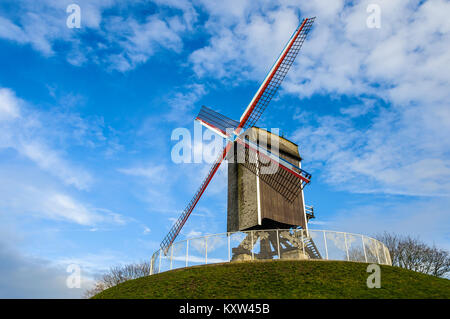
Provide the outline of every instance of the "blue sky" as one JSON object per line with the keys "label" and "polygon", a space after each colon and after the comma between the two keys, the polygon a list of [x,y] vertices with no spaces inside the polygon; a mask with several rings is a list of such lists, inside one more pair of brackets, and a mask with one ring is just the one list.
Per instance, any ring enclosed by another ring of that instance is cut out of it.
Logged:
{"label": "blue sky", "polygon": [[[0,270],[0,297],[79,297],[95,276],[113,265],[148,259],[196,190],[209,168],[209,163],[177,164],[171,160],[171,151],[176,142],[170,138],[175,128],[186,128],[194,135],[194,118],[203,103],[237,120],[302,17],[317,16],[314,27],[280,91],[258,123],[261,127],[279,128],[298,145],[304,159],[302,167],[313,175],[313,181],[305,191],[306,203],[315,206],[316,216],[311,228],[339,230],[371,235],[385,230],[420,236],[425,241],[449,249],[450,137],[449,83],[450,79],[449,3],[445,1],[253,1],[161,1],[69,1],[42,0],[38,1],[1,1],[0,6]],[[183,230],[181,237],[226,231],[226,165],[223,165]],[[84,279],[82,289],[66,289],[67,264],[79,263]],[[66,8],[73,2],[81,7],[81,28],[68,29]],[[367,7],[371,2],[380,5],[381,28],[367,28]],[[195,152],[201,143],[192,147]]]}

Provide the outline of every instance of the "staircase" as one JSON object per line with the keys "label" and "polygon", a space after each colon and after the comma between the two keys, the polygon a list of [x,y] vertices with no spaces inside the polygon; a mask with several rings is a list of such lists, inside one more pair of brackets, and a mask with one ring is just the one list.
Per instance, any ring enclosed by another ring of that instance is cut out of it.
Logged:
{"label": "staircase", "polygon": [[319,251],[311,237],[308,237],[304,236],[303,239],[305,250],[311,259],[322,259],[321,255],[320,255]]}
{"label": "staircase", "polygon": [[308,223],[310,219],[314,219],[315,217],[314,212],[314,208],[313,206],[305,205],[305,211]]}

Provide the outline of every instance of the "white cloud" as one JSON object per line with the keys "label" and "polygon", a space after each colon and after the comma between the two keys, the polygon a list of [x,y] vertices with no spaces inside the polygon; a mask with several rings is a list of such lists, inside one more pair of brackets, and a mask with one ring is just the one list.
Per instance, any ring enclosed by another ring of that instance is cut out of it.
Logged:
{"label": "white cloud", "polygon": [[0,277],[0,298],[81,298],[85,289],[90,288],[93,283],[92,279],[82,273],[81,280],[81,288],[75,288],[71,289],[67,287],[66,280],[70,274],[63,265],[55,265],[48,260],[23,254],[15,250],[0,243],[0,262],[3,275]]}
{"label": "white cloud", "polygon": [[[69,222],[87,226],[97,225],[101,223],[109,223],[121,225],[126,222],[122,216],[113,212],[86,204],[75,198],[68,190],[61,187],[60,182],[77,190],[88,190],[93,182],[93,176],[83,168],[69,160],[65,150],[71,145],[78,144],[90,147],[98,141],[106,139],[96,125],[86,122],[78,116],[71,114],[65,114],[55,111],[49,115],[42,111],[38,111],[32,106],[15,96],[14,92],[10,89],[0,88],[0,130],[0,152],[7,152],[14,150],[15,162],[11,165],[7,160],[2,166],[0,189],[0,209],[2,213],[17,214],[29,214],[36,217]],[[57,178],[49,178],[48,174]]]}
{"label": "white cloud", "polygon": [[[192,53],[189,59],[197,75],[204,78],[215,78],[234,83],[244,80],[261,79],[298,23],[297,13],[299,8],[302,16],[317,16],[316,22],[294,66],[295,71],[290,73],[282,87],[284,92],[303,98],[315,95],[347,96],[360,99],[362,103],[339,107],[342,115],[313,117],[313,122],[302,121],[302,126],[293,134],[308,164],[323,168],[321,178],[341,188],[357,192],[378,192],[414,195],[445,195],[450,193],[448,157],[450,146],[446,136],[450,135],[450,118],[448,108],[450,96],[450,23],[444,12],[448,12],[450,3],[443,1],[380,1],[382,28],[368,29],[366,22],[368,15],[366,8],[372,1],[365,0],[346,5],[343,1],[312,1],[304,2],[284,1],[278,6],[269,7],[265,4],[242,4],[234,15],[231,9],[221,11],[203,4],[210,15],[207,23],[211,36],[208,44]],[[362,115],[368,115],[365,122],[357,121]],[[244,9],[252,5],[251,10]]]}
{"label": "white cloud", "polygon": [[94,279],[99,274],[106,273],[113,266],[122,264],[123,265],[132,263],[137,261],[136,260],[132,260],[129,256],[117,251],[106,250],[96,253],[90,253],[82,255],[76,256],[69,256],[58,258],[52,261],[53,266],[62,266],[66,267],[71,264],[75,264],[80,266],[83,274],[87,275],[89,279]]}
{"label": "white cloud", "polygon": [[144,227],[143,225],[144,229],[143,234],[146,235],[150,233],[151,231],[151,229],[144,225]]}
{"label": "white cloud", "polygon": [[199,76],[223,79],[233,79],[233,82],[257,78],[262,79],[287,41],[299,22],[298,18],[294,11],[283,8],[277,11],[270,11],[264,16],[257,10],[250,17],[238,15],[235,25],[230,26],[221,20],[215,20],[215,11],[211,12],[208,28],[212,34],[209,45],[194,51],[189,58],[194,70]]}
{"label": "white cloud", "polygon": [[180,22],[178,17],[173,17],[169,22],[173,30],[177,30],[179,29],[184,30],[185,27],[191,29],[198,18],[198,14],[191,1],[187,0],[151,0],[160,6],[167,6],[176,9],[181,10],[183,14],[182,17],[184,23]]}
{"label": "white cloud", "polygon": [[341,189],[357,192],[374,192],[410,195],[450,195],[450,167],[446,159],[450,146],[445,136],[450,133],[450,127],[447,112],[442,113],[429,110],[425,115],[420,107],[411,107],[406,110],[380,108],[379,112],[371,121],[369,125],[358,129],[352,118],[341,116],[318,116],[294,132],[292,138],[299,143],[301,151],[305,159],[305,165],[315,169],[320,173],[319,178],[328,182]]}
{"label": "white cloud", "polygon": [[33,161],[41,168],[58,177],[65,183],[69,185],[72,185],[79,189],[84,190],[88,188],[92,182],[92,178],[90,174],[83,170],[73,166],[60,156],[57,151],[51,149],[47,146],[38,142],[33,141],[29,142],[25,142],[16,149]]}
{"label": "white cloud", "polygon": [[13,23],[9,20],[5,18],[0,16],[0,37],[9,40],[11,40],[15,41],[19,43],[23,43],[27,41],[27,37],[26,35],[21,28]]}
{"label": "white cloud", "polygon": [[128,168],[122,168],[118,169],[119,172],[126,175],[140,177],[139,179],[136,179],[136,184],[133,184],[129,187],[136,198],[137,198],[148,206],[148,211],[153,213],[170,214],[179,214],[182,208],[178,206],[177,198],[174,195],[174,191],[173,186],[177,183],[180,171],[174,171],[170,166],[148,163],[150,164],[133,166]]}
{"label": "white cloud", "polygon": [[204,235],[203,233],[198,231],[192,230],[191,230],[187,233],[186,234],[186,238],[191,238],[200,237]]}
{"label": "white cloud", "polygon": [[237,0],[232,0],[225,2],[220,1],[216,2],[205,0],[195,1],[199,4],[209,13],[210,17],[209,22],[213,22],[228,23],[233,24],[240,19],[245,18],[248,13],[251,9],[257,9],[253,1],[243,0],[245,1]]}
{"label": "white cloud", "polygon": [[[3,275],[0,279],[0,298],[82,298],[86,290],[91,288],[98,277],[108,271],[111,266],[129,264],[137,261],[132,259],[128,256],[116,251],[104,250],[93,253],[81,254],[72,254],[66,252],[65,256],[51,258],[45,257],[39,257],[29,253],[25,253],[12,246],[10,242],[5,238],[0,238],[0,264]],[[72,273],[68,271],[68,265],[75,265],[80,267],[81,283],[80,288],[67,288],[67,282],[68,278]]]}
{"label": "white cloud", "polygon": [[[67,27],[66,20],[69,15],[66,11],[67,6],[74,2],[69,0],[58,1],[54,0],[44,0],[37,5],[32,1],[25,1],[18,3],[14,3],[15,10],[0,12],[0,38],[16,42],[21,45],[28,44],[45,56],[53,56],[58,53],[66,58],[68,62],[76,66],[80,66],[90,61],[104,65],[110,70],[116,70],[126,72],[145,62],[159,50],[163,49],[179,52],[184,45],[179,35],[191,29],[197,18],[197,13],[189,2],[173,1],[160,5],[172,7],[181,10],[181,16],[177,13],[171,16],[163,16],[157,13],[150,15],[143,21],[134,7],[137,4],[130,2],[121,2],[114,0],[102,0],[93,2],[89,0],[82,0],[77,2],[81,10],[81,29],[71,29]],[[127,10],[129,17],[125,18],[106,11],[112,7]],[[87,34],[94,34],[100,40],[92,43],[83,38]],[[63,41],[69,49],[61,51],[56,49],[54,44]]]}
{"label": "white cloud", "polygon": [[164,175],[167,174],[167,167],[160,165],[156,166],[140,167],[137,167],[118,169],[118,171],[124,174],[134,176],[143,177],[147,178],[150,182],[161,182],[164,178],[165,180]]}
{"label": "white cloud", "polygon": [[362,98],[363,103],[354,105],[347,106],[340,109],[340,112],[345,115],[347,115],[351,117],[357,117],[365,115],[374,109],[375,104],[376,100],[372,99]]}
{"label": "white cloud", "polygon": [[301,71],[292,73],[285,87],[288,91],[304,96],[310,96],[315,93],[333,93],[353,95],[366,94],[373,94],[397,104],[403,104],[412,102],[431,103],[442,100],[444,96],[448,97],[448,90],[444,89],[449,80],[449,25],[448,19],[443,14],[433,14],[437,11],[447,11],[449,4],[444,1],[428,1],[422,4],[418,1],[380,1],[382,26],[379,30],[367,28],[366,21],[368,15],[365,9],[372,2],[368,0],[359,2],[352,6],[346,6],[342,11],[338,6],[330,16],[322,17],[323,13],[328,11],[322,2],[310,2],[304,5],[305,15],[318,15],[312,34],[305,44],[297,64]]}
{"label": "white cloud", "polygon": [[[84,190],[89,188],[93,181],[92,176],[84,169],[70,163],[65,157],[62,151],[54,148],[50,145],[55,136],[59,139],[63,138],[68,133],[58,134],[57,127],[50,128],[51,119],[57,118],[59,114],[53,114],[49,117],[44,113],[35,110],[27,105],[20,99],[15,96],[14,92],[9,89],[0,88],[0,119],[5,119],[0,122],[0,127],[2,134],[0,137],[0,150],[6,148],[11,148],[35,163],[42,169],[57,177],[66,184]],[[88,129],[80,121],[76,121],[77,129],[74,133],[80,137],[84,135],[83,130]],[[58,120],[63,120],[61,115]]]}
{"label": "white cloud", "polygon": [[121,215],[110,211],[92,206],[81,201],[71,194],[59,189],[53,184],[45,180],[40,172],[35,169],[25,168],[17,164],[11,167],[5,165],[0,171],[1,175],[0,182],[0,213],[13,216],[23,214],[32,216],[39,219],[45,219],[73,223],[85,226],[94,226],[104,224],[122,225],[127,222]]}
{"label": "white cloud", "polygon": [[66,195],[60,194],[52,194],[45,200],[43,210],[45,214],[51,218],[58,219],[62,219],[70,221],[77,223],[81,225],[92,225],[96,223],[100,219],[100,216],[96,214],[91,212],[83,205],[77,202],[72,198]]}
{"label": "white cloud", "polygon": [[137,64],[145,63],[158,49],[163,48],[177,52],[181,50],[183,43],[178,33],[182,31],[172,29],[173,25],[160,18],[156,14],[148,17],[143,24],[132,18],[125,19],[117,17],[112,17],[108,19],[105,24],[105,31],[108,35],[109,46],[119,44],[121,53],[109,55],[110,69],[118,70],[123,72],[135,68]]}
{"label": "white cloud", "polygon": [[20,111],[19,104],[22,102],[15,96],[14,92],[9,89],[4,88],[0,88],[0,121],[5,120],[9,120],[14,119],[20,116]]}
{"label": "white cloud", "polygon": [[186,85],[178,90],[174,93],[166,98],[169,106],[170,107],[169,112],[166,113],[165,117],[168,121],[180,123],[184,124],[192,121],[191,113],[194,106],[201,98],[207,94],[207,91],[204,84],[192,83]]}

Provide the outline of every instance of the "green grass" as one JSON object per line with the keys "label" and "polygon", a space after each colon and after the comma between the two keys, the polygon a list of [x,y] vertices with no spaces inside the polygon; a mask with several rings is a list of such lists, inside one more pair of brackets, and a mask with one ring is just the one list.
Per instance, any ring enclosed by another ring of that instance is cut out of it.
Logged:
{"label": "green grass", "polygon": [[450,280],[435,277],[391,266],[381,266],[381,288],[375,288],[369,289],[366,284],[367,278],[370,274],[366,272],[368,264],[352,262],[332,261],[291,261],[241,262],[199,266],[174,270],[125,282],[102,292],[94,298],[196,298],[243,298],[366,298],[450,298]]}

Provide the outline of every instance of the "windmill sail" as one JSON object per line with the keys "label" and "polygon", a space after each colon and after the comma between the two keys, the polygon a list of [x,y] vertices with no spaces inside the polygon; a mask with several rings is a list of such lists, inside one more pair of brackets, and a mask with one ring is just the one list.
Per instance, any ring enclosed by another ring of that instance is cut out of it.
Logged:
{"label": "windmill sail", "polygon": [[[259,118],[276,92],[298,53],[313,23],[315,18],[305,18],[290,39],[282,52],[276,61],[252,100],[243,114],[234,132],[235,137],[239,135],[241,131],[253,126]],[[194,208],[203,194],[209,183],[217,171],[234,142],[229,141],[213,165],[194,196],[161,243],[162,250],[166,253],[168,249],[180,232]],[[206,119],[206,117],[212,118],[214,114],[205,109],[205,112],[201,118]],[[221,128],[221,124],[225,123],[226,119],[215,119],[220,123],[216,123],[219,133]]]}
{"label": "windmill sail", "polygon": [[304,19],[302,23],[296,30],[293,35],[268,74],[266,78],[243,114],[236,133],[239,134],[241,129],[245,130],[253,126],[260,117],[275,94],[290,68],[299,52],[310,30],[315,19],[314,17],[308,19]]}
{"label": "windmill sail", "polygon": [[[229,158],[229,160],[240,162],[253,173],[258,176],[266,183],[283,196],[290,202],[295,199],[306,184],[310,181],[311,175],[300,168],[272,153],[261,146],[251,141],[244,137],[245,132],[236,138],[236,142],[243,147],[238,147],[237,151],[242,154],[237,154],[236,158]],[[209,129],[227,139],[232,140],[230,133],[238,126],[239,122],[233,120],[203,105],[196,119],[196,120]]]}
{"label": "windmill sail", "polygon": [[196,119],[198,121],[203,125],[225,138],[229,138],[229,133],[235,130],[238,126],[239,122],[231,119],[203,105]]}

